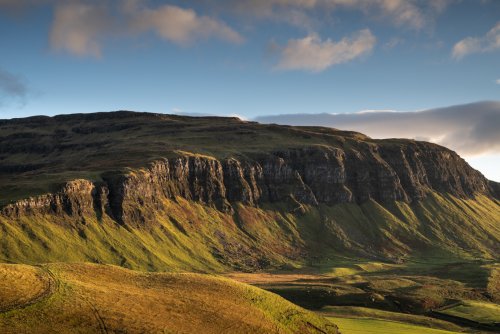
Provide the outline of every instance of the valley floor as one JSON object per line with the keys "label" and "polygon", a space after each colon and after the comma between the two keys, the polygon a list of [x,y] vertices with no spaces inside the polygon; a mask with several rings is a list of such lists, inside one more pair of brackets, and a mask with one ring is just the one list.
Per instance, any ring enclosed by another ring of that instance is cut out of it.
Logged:
{"label": "valley floor", "polygon": [[477,333],[500,332],[499,277],[500,265],[494,262],[474,261],[460,261],[449,259],[416,259],[403,264],[394,264],[339,258],[330,262],[291,271],[249,273],[229,273],[229,277],[242,282],[248,283],[278,294],[298,305],[313,310],[333,321],[343,333],[455,333],[462,332]]}
{"label": "valley floor", "polygon": [[345,334],[382,334],[393,333],[416,334],[455,334],[460,332],[451,332],[451,331],[435,329],[398,322],[377,319],[361,318],[352,318],[328,317],[328,319],[337,324],[341,332]]}
{"label": "valley floor", "polygon": [[388,333],[409,334],[497,333],[500,319],[498,263],[475,261],[466,262],[429,260],[411,261],[404,264],[395,264],[338,258],[315,266],[284,271],[244,273],[240,272],[227,273],[226,278],[207,274],[181,273],[149,273],[130,270],[115,266],[91,264],[54,264],[36,265],[0,264],[0,333],[146,333],[303,333],[384,334]]}

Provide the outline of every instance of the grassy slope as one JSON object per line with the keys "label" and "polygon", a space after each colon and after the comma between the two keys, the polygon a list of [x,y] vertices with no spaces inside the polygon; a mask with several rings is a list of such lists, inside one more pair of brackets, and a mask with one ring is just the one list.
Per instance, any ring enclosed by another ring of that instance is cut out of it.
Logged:
{"label": "grassy slope", "polygon": [[458,332],[463,331],[461,327],[445,321],[424,316],[379,310],[365,307],[339,306],[330,306],[321,309],[321,314],[337,318],[352,318],[384,320],[408,324],[436,329],[446,330],[454,332]]}
{"label": "grassy slope", "polygon": [[416,334],[456,334],[460,332],[453,332],[444,330],[434,329],[392,321],[375,319],[357,318],[328,317],[330,320],[338,325],[342,334],[382,334],[393,333]]}
{"label": "grassy slope", "polygon": [[[487,292],[492,283],[499,281],[493,277],[494,266],[484,262],[455,261],[451,258],[430,262],[410,262],[398,264],[386,264],[378,262],[363,261],[359,259],[337,258],[337,268],[332,261],[328,266],[303,268],[292,271],[275,271],[260,273],[229,273],[229,277],[276,293],[301,306],[325,312],[332,311],[331,316],[361,316],[407,322],[441,329],[458,330],[450,325],[445,327],[432,321],[427,317],[409,315],[414,314],[424,315],[430,311],[461,301],[476,301],[482,304],[495,299]],[[476,313],[471,309],[471,317]],[[386,312],[380,310],[393,311]]]}
{"label": "grassy slope", "polygon": [[[30,217],[23,217],[18,221],[10,221],[0,217],[0,261],[20,263],[67,262],[94,262],[121,265],[129,268],[153,271],[158,270],[183,270],[216,272],[231,267],[244,269],[254,267],[258,257],[266,257],[277,263],[284,263],[286,260],[283,254],[294,251],[288,235],[278,226],[289,223],[288,230],[296,229],[291,222],[285,222],[279,213],[269,212],[254,208],[241,208],[242,213],[261,236],[258,243],[241,230],[231,216],[199,204],[178,199],[178,202],[165,201],[167,212],[158,212],[156,220],[144,227],[122,227],[105,215],[99,221],[94,217],[87,217],[85,226],[79,222],[72,222],[69,217],[38,216]],[[259,215],[259,220],[253,221],[255,215]]]}
{"label": "grassy slope", "polygon": [[446,314],[471,320],[476,321],[480,323],[500,323],[500,305],[486,302],[470,301],[465,301],[453,307],[445,309],[439,312]]}
{"label": "grassy slope", "polygon": [[358,255],[365,256],[370,253],[370,248],[375,249],[389,257],[396,259],[401,258],[406,258],[409,253],[418,258],[425,257],[427,262],[442,259],[448,261],[452,258],[497,258],[500,242],[500,202],[484,197],[477,197],[472,200],[463,200],[434,193],[424,200],[415,204],[409,204],[401,202],[379,204],[373,201],[367,202],[359,206],[346,204],[330,207],[324,206],[322,213],[326,228],[339,237],[329,242],[336,242],[335,247],[344,247],[358,250]]}
{"label": "grassy slope", "polygon": [[[463,200],[435,195],[413,206],[403,203],[396,203],[385,208],[375,202],[369,202],[362,205],[347,204],[330,207],[309,208],[305,214],[299,216],[288,213],[283,205],[254,208],[237,205],[235,216],[195,203],[179,199],[175,202],[166,200],[166,212],[157,212],[155,221],[145,227],[122,227],[105,215],[99,221],[96,216],[86,218],[86,223],[71,221],[71,217],[35,216],[23,216],[17,222],[0,217],[0,261],[19,263],[76,262],[85,261],[120,265],[128,268],[146,270],[187,270],[216,272],[233,268],[245,270],[262,266],[312,266],[328,272],[332,267],[350,274],[363,270],[352,265],[345,267],[338,259],[339,253],[353,257],[370,257],[373,252],[395,258],[411,256],[418,259],[425,258],[425,269],[433,262],[452,262],[462,258],[493,258],[500,242],[500,214],[498,203],[484,197],[473,200]],[[460,274],[465,281],[473,280],[487,273],[469,272]],[[441,215],[438,206],[447,207],[446,215]],[[413,265],[419,271],[419,265],[416,261]],[[496,289],[494,279],[490,289]]]}
{"label": "grassy slope", "polygon": [[[154,332],[175,333],[336,333],[336,327],[319,316],[298,307],[275,295],[253,287],[230,280],[214,276],[195,274],[146,274],[111,266],[83,264],[52,264],[39,267],[0,264],[0,333],[22,333],[35,331],[39,333],[87,333],[106,332],[149,333]],[[40,298],[40,286],[45,286],[46,293]]]}

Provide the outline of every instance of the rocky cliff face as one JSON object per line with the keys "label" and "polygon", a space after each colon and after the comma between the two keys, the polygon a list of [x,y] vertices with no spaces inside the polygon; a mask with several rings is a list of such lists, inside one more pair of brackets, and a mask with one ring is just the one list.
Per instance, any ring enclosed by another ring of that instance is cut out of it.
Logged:
{"label": "rocky cliff face", "polygon": [[186,154],[174,158],[157,160],[147,168],[136,169],[128,173],[108,172],[102,175],[103,182],[94,183],[84,180],[75,180],[67,183],[59,192],[22,200],[2,208],[2,214],[9,216],[17,216],[34,212],[62,214],[82,217],[93,212],[98,216],[106,213],[121,224],[146,222],[156,209],[162,209],[162,200],[180,197],[212,206],[224,212],[230,212],[232,203],[239,202],[251,206],[258,206],[263,203],[290,201],[297,204],[317,205],[321,203],[332,205],[339,203],[361,203],[371,199],[381,202],[390,201],[418,201],[424,198],[429,190],[461,197],[470,197],[476,194],[494,195],[494,190],[483,176],[472,168],[454,152],[433,144],[414,142],[403,144],[379,144],[361,142],[355,147],[344,149],[328,146],[315,146],[275,151],[250,158],[242,159],[232,158],[221,160],[205,156]]}

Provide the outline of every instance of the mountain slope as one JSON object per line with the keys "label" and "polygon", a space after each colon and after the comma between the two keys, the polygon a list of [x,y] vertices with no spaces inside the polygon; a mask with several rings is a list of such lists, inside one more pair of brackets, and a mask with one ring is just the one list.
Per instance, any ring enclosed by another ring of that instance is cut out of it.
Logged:
{"label": "mountain slope", "polygon": [[118,112],[31,118],[0,121],[0,201],[4,202],[0,217],[0,259],[13,262],[89,261],[116,264],[131,268],[152,270],[183,269],[206,271],[222,271],[231,268],[250,270],[260,268],[304,265],[337,254],[398,261],[411,256],[432,253],[463,258],[496,258],[500,252],[500,204],[496,196],[497,184],[490,182],[452,151],[434,144],[399,139],[373,140],[361,134],[316,127],[291,127],[244,122],[233,118],[197,118],[141,113]]}
{"label": "mountain slope", "polygon": [[227,279],[207,275],[189,274],[148,274],[126,270],[118,267],[86,264],[53,264],[40,267],[1,264],[0,272],[0,333],[28,333],[34,330],[38,333],[197,333],[337,333],[336,326],[319,316],[300,308],[269,292]]}

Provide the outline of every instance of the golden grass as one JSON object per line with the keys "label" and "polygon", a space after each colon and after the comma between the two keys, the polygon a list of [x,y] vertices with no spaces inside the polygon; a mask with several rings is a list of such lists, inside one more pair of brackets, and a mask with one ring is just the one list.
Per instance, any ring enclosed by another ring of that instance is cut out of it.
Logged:
{"label": "golden grass", "polygon": [[0,304],[0,311],[5,311],[13,308],[25,306],[37,300],[50,290],[50,276],[39,268],[25,265],[2,265],[0,268],[0,289],[1,293]]}
{"label": "golden grass", "polygon": [[227,277],[243,283],[254,284],[261,284],[284,283],[292,283],[292,282],[323,279],[327,279],[329,277],[325,275],[308,274],[294,273],[293,272],[287,273],[280,273],[258,272],[253,273],[243,272],[231,272],[224,275]]}
{"label": "golden grass", "polygon": [[[337,333],[335,326],[321,317],[298,307],[271,293],[221,277],[189,273],[141,273],[113,266],[86,264],[52,264],[43,266],[45,270],[52,273],[58,283],[50,296],[31,305],[0,313],[0,332],[5,334],[30,332],[43,333],[85,333],[108,332],[145,333]],[[0,265],[1,271],[6,273],[4,277],[13,277],[19,279],[18,290],[29,296],[35,295],[37,290],[30,285],[33,267]],[[7,289],[1,288],[0,297],[13,295],[14,288]]]}

